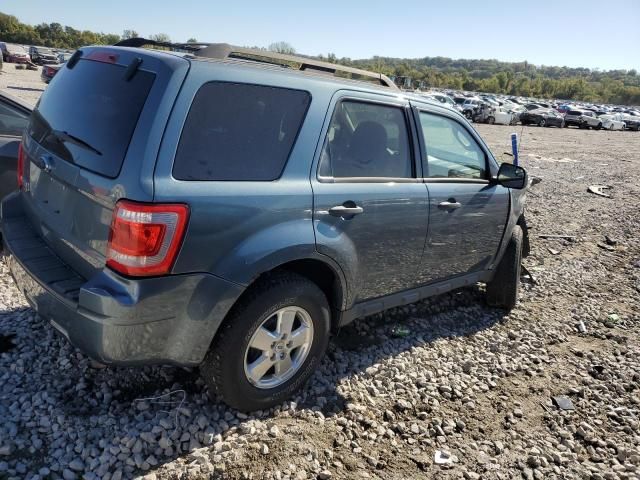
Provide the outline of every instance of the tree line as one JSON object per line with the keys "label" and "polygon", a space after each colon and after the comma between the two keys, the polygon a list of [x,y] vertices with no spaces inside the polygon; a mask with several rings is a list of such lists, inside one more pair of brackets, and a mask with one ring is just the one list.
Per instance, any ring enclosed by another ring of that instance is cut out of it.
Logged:
{"label": "tree line", "polygon": [[[445,57],[428,57],[416,59],[381,57],[359,60],[347,58],[337,58],[334,53],[319,58],[345,65],[369,70],[395,77],[405,77],[416,89],[445,88],[532,97],[537,97],[617,104],[640,105],[640,75],[634,70],[611,70],[607,71],[553,66],[538,66],[525,62],[502,62],[495,60],[452,59]],[[43,23],[34,26],[22,23],[14,16],[0,13],[0,41],[72,49],[87,45],[118,43],[121,39],[141,36],[134,30],[128,29],[123,31],[122,35],[79,30],[56,23]],[[267,49],[284,53],[294,53],[295,49],[287,42],[277,42],[270,45]],[[169,42],[170,38],[165,32],[149,36],[153,40]],[[187,41],[197,41],[194,37]]]}
{"label": "tree line", "polygon": [[640,105],[640,77],[636,70],[612,70],[606,71],[577,68],[533,65],[526,62],[502,62],[495,60],[458,60],[442,57],[427,57],[419,59],[408,59],[381,57],[363,60],[352,60],[348,58],[336,58],[334,54],[329,54],[326,59],[338,63],[381,73],[394,77],[408,78],[413,88],[440,88],[473,91],[529,97],[549,98],[611,104]]}

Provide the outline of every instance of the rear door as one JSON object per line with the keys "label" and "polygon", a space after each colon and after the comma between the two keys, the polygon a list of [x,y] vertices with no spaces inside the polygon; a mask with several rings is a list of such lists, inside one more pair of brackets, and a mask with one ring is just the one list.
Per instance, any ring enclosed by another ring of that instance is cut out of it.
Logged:
{"label": "rear door", "polygon": [[17,188],[16,171],[18,149],[21,137],[29,122],[29,118],[31,110],[26,103],[15,100],[0,92],[0,200]]}
{"label": "rear door", "polygon": [[314,207],[313,220],[318,251],[331,257],[342,266],[352,286],[356,302],[386,295],[414,286],[428,225],[428,199],[426,187],[420,180],[420,165],[416,162],[417,153],[412,142],[410,112],[407,101],[398,98],[351,92],[339,92],[332,101],[331,118],[325,131],[317,171],[313,171],[311,180],[314,193]]}
{"label": "rear door", "polygon": [[62,68],[45,91],[32,115],[27,133],[24,138],[25,161],[23,203],[25,211],[35,229],[61,258],[86,279],[104,266],[110,223],[115,202],[121,198],[142,201],[153,201],[153,171],[160,140],[169,111],[188,68],[188,61],[168,55],[123,48],[84,48],[78,61],[71,60]]}
{"label": "rear door", "polygon": [[420,269],[420,280],[427,283],[482,270],[487,267],[497,252],[504,232],[509,210],[509,191],[504,187],[490,183],[491,169],[489,155],[474,132],[460,118],[445,111],[416,106],[415,113],[421,136],[424,178],[429,192],[429,230]]}

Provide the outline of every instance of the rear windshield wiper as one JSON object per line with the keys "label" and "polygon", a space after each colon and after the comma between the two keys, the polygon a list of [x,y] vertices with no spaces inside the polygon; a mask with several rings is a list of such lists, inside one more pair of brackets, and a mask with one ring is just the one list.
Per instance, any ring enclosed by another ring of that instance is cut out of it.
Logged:
{"label": "rear windshield wiper", "polygon": [[64,131],[54,129],[51,132],[55,137],[62,141],[68,142],[84,148],[89,150],[95,153],[100,156],[103,154],[97,149],[88,143],[81,139]]}

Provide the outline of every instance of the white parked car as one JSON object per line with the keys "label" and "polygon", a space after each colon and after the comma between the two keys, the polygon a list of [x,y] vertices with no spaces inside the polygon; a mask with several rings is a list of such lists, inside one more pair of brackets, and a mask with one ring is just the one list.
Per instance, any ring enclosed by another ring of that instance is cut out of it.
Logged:
{"label": "white parked car", "polygon": [[602,122],[602,128],[609,130],[624,130],[627,124],[622,120],[622,116],[619,114],[606,114],[599,117]]}
{"label": "white parked car", "polygon": [[502,107],[496,107],[492,113],[494,119],[494,123],[497,124],[508,125],[512,125],[516,123],[517,119],[517,115],[507,110]]}
{"label": "white parked car", "polygon": [[589,110],[582,111],[582,119],[584,124],[587,128],[591,128],[599,130],[604,128],[603,121],[598,117],[597,117],[595,113]]}
{"label": "white parked car", "polygon": [[461,108],[454,102],[452,98],[446,95],[435,92],[430,92],[421,95],[432,100],[437,101],[444,105],[444,106],[448,107],[457,111],[461,111]]}

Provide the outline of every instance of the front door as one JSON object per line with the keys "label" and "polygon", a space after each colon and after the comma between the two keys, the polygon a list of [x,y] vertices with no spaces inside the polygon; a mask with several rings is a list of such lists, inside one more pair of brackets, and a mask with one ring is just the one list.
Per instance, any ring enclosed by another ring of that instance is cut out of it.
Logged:
{"label": "front door", "polygon": [[331,257],[340,264],[349,283],[349,304],[393,293],[414,286],[428,226],[428,198],[426,186],[422,183],[417,151],[411,136],[411,113],[405,100],[374,95],[346,92],[335,97],[332,103],[331,120],[324,134],[324,141],[320,155],[311,177],[314,194],[314,226],[318,251]]}
{"label": "front door", "polygon": [[424,176],[429,193],[430,224],[420,274],[421,282],[426,283],[486,269],[498,250],[507,220],[510,200],[508,188],[489,183],[491,172],[488,155],[470,129],[453,115],[417,109],[416,114],[422,135]]}

